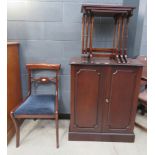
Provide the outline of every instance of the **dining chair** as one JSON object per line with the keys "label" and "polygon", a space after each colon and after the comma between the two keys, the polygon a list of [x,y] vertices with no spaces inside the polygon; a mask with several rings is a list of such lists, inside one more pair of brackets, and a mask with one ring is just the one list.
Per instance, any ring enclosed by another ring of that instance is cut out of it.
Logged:
{"label": "dining chair", "polygon": [[[145,56],[139,56],[135,59],[138,59],[143,65],[143,69],[141,79],[140,90],[139,94],[138,99],[139,104],[138,109],[141,110],[141,114],[144,115],[146,113],[147,109],[147,57]],[[135,125],[146,131],[147,131],[147,128],[143,125],[137,122],[135,122]]]}
{"label": "dining chair", "polygon": [[[59,64],[27,64],[26,67],[28,74],[28,94],[24,100],[16,107],[10,112],[10,114],[14,124],[16,133],[16,147],[19,147],[20,143],[20,124],[21,120],[28,119],[55,119],[56,131],[56,145],[57,149],[59,146],[58,119],[58,89],[59,73],[61,65]],[[55,86],[55,91],[54,95],[52,94],[42,94],[37,95],[32,93],[32,85],[33,83],[42,84],[46,85],[46,86],[51,83],[51,85],[54,84]],[[54,72],[55,77],[51,76],[50,77],[46,76],[35,77],[32,73],[36,71],[48,71]]]}

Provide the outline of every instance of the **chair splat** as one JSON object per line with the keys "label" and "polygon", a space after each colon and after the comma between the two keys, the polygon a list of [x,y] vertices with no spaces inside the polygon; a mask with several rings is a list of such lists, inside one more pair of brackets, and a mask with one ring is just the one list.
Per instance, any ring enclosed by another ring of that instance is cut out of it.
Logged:
{"label": "chair splat", "polygon": [[44,84],[50,83],[53,82],[51,83],[56,83],[56,78],[55,78],[42,77],[38,78],[31,78],[31,79],[32,82],[36,82]]}

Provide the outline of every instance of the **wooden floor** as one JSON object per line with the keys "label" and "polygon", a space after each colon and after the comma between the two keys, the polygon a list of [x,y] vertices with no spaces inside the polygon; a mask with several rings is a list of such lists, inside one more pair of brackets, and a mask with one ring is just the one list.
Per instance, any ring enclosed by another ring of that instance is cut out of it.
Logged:
{"label": "wooden floor", "polygon": [[[86,142],[72,141],[68,141],[68,134],[69,120],[61,120],[59,121],[60,129],[60,148],[56,150],[55,131],[55,126],[54,121],[46,120],[39,120],[35,121],[31,120],[26,120],[23,124],[21,128],[21,144],[19,148],[15,148],[15,136],[12,140],[8,146],[8,155],[103,155],[146,155],[147,153],[147,142],[146,144],[147,138],[147,133],[139,128],[135,126],[135,133],[136,137],[135,139],[135,143],[122,143],[100,142]],[[137,121],[145,125],[146,125],[146,116],[142,116],[138,115],[136,119],[136,121]]]}

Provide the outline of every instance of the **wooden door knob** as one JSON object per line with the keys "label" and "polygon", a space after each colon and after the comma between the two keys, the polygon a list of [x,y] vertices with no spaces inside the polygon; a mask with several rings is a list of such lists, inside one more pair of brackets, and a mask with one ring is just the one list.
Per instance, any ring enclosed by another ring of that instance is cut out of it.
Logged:
{"label": "wooden door knob", "polygon": [[106,98],[105,101],[107,103],[109,103],[109,99]]}

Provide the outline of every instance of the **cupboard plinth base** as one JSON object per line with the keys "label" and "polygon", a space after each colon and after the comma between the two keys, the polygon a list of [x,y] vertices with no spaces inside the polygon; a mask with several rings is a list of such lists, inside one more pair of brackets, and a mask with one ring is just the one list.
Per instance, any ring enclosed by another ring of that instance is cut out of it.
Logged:
{"label": "cupboard plinth base", "polygon": [[114,142],[134,142],[135,138],[135,137],[134,133],[129,133],[131,134],[127,133],[96,133],[92,132],[94,133],[90,132],[73,132],[69,131],[69,141],[99,141]]}

